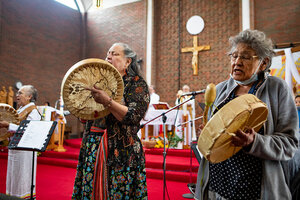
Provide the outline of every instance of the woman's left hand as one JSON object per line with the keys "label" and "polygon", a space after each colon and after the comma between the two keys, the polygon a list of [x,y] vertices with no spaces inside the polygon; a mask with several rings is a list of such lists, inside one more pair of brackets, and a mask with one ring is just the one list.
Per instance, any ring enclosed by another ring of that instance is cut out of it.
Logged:
{"label": "woman's left hand", "polygon": [[106,92],[98,88],[94,85],[93,88],[86,88],[84,89],[90,90],[93,97],[96,102],[104,105],[105,106],[109,104],[111,100],[111,99],[107,94]]}
{"label": "woman's left hand", "polygon": [[252,144],[254,140],[255,135],[256,133],[253,128],[249,128],[247,127],[246,126],[245,131],[239,130],[234,134],[236,135],[232,137],[232,143],[236,146],[246,147]]}
{"label": "woman's left hand", "polygon": [[9,127],[9,123],[6,121],[0,121],[0,128],[8,128]]}

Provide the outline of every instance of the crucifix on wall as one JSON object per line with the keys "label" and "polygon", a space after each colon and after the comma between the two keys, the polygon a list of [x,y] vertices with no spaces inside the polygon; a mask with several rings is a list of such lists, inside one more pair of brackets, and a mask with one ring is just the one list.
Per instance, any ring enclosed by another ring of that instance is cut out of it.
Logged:
{"label": "crucifix on wall", "polygon": [[191,52],[193,53],[192,62],[193,74],[194,76],[198,75],[198,53],[199,51],[210,50],[210,45],[198,46],[198,40],[196,34],[200,33],[203,29],[204,27],[204,23],[203,19],[199,16],[192,16],[188,21],[186,27],[188,31],[192,36],[193,34],[193,47],[186,47],[181,49],[181,52]]}

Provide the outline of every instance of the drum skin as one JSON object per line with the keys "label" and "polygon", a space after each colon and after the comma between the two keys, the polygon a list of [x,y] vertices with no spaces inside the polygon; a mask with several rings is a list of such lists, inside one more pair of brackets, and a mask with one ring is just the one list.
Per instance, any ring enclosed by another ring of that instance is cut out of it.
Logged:
{"label": "drum skin", "polygon": [[205,158],[212,163],[216,163],[221,162],[229,158],[239,151],[243,147],[236,146],[231,143],[231,137],[234,136],[236,131],[240,129],[242,130],[246,127],[251,127],[257,132],[262,126],[267,119],[268,111],[266,104],[264,103],[255,96],[251,94],[245,94],[234,99],[225,105],[218,111],[212,117],[207,123],[203,129],[198,139],[198,147],[200,151]]}
{"label": "drum skin", "polygon": [[[19,116],[17,112],[13,107],[8,104],[2,103],[0,103],[0,121],[6,121],[10,123],[18,124],[20,123],[19,118]],[[3,128],[4,129],[0,129],[0,141],[3,141],[7,139],[7,138],[11,136],[11,134],[6,132],[7,129]]]}
{"label": "drum skin", "polygon": [[107,62],[103,60],[95,58],[90,58],[81,61],[72,66],[67,72],[64,77],[62,83],[61,88],[61,92],[65,107],[70,113],[79,118],[87,120],[92,120],[103,117],[109,114],[111,112],[101,104],[94,101],[90,91],[84,88],[92,88],[94,85],[98,88],[105,91],[113,100],[120,103],[123,97],[123,91],[124,87],[123,80],[119,72],[114,66]]}

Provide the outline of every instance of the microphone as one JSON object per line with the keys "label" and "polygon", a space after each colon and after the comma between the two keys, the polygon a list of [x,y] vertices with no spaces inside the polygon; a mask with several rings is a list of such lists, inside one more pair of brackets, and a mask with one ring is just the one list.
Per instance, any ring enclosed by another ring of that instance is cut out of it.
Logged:
{"label": "microphone", "polygon": [[193,95],[204,94],[206,90],[204,88],[203,90],[195,91],[182,94],[181,96],[188,96]]}

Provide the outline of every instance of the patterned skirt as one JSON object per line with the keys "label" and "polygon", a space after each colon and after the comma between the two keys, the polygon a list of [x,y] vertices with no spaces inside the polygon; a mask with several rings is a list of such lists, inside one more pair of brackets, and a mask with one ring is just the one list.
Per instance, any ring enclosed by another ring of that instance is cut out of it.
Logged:
{"label": "patterned skirt", "polygon": [[122,199],[126,200],[133,199],[139,199],[143,200],[147,199],[147,192],[146,175],[145,166],[139,166],[135,168],[128,167],[124,166],[123,166],[115,168],[113,167],[110,168],[109,187],[109,197],[111,200],[116,199]]}
{"label": "patterned skirt", "polygon": [[122,199],[126,200],[133,199],[137,200],[139,199],[144,200],[148,199],[147,196],[147,190],[146,175],[145,164],[139,165],[135,167],[130,167],[125,165],[117,167],[113,166],[107,166],[107,134],[104,134],[101,142],[99,147],[96,165],[95,173],[94,194],[93,199],[98,200],[111,199],[109,200]]}
{"label": "patterned skirt", "polygon": [[102,137],[98,135],[92,135],[88,134],[87,136],[82,139],[82,148],[81,146],[80,152],[77,169],[77,173],[75,179],[74,187],[73,191],[72,200],[87,200],[92,199],[93,187],[94,171],[98,148]]}

